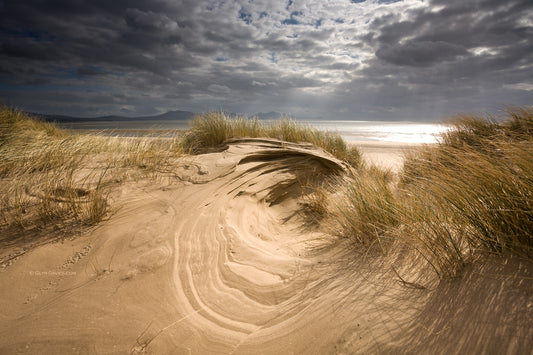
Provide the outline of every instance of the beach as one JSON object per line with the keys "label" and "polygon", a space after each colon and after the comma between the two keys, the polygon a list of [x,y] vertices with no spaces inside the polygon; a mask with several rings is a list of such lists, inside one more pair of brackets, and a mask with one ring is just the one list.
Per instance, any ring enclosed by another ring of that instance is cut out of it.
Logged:
{"label": "beach", "polygon": [[405,155],[411,151],[422,145],[427,144],[431,145],[433,143],[416,143],[402,142],[380,141],[372,141],[348,140],[347,143],[358,148],[360,151],[367,164],[376,166],[387,170],[389,169],[396,173],[402,168]]}
{"label": "beach", "polygon": [[75,354],[422,355],[533,355],[533,0],[493,1],[394,0],[270,1],[245,0],[173,1],[0,1],[0,354]]}
{"label": "beach", "polygon": [[[141,179],[123,184],[112,195],[113,212],[110,217],[84,232],[30,249],[2,265],[0,276],[1,294],[0,353],[189,353],[334,354],[403,353],[528,353],[533,343],[533,320],[531,262],[513,257],[472,264],[460,279],[443,282],[405,258],[400,252],[390,258],[380,258],[367,250],[354,250],[348,241],[333,237],[330,231],[319,223],[309,224],[305,216],[305,186],[314,186],[348,169],[345,163],[312,145],[283,142],[273,139],[234,139],[221,149],[198,155],[186,155],[177,159],[165,176],[157,181]],[[401,165],[403,152],[413,144],[355,142],[368,162],[397,171]]]}

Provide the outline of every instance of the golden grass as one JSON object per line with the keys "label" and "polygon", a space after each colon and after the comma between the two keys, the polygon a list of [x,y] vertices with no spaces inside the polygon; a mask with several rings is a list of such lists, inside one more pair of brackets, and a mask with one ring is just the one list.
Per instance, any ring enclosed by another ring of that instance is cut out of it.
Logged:
{"label": "golden grass", "polygon": [[174,159],[183,154],[184,150],[196,153],[208,147],[215,147],[230,138],[243,137],[270,137],[288,141],[313,143],[354,164],[358,164],[360,157],[357,150],[348,148],[340,136],[315,130],[308,126],[301,126],[289,120],[266,125],[255,119],[239,118],[229,118],[220,113],[208,113],[197,117],[191,124],[191,129],[185,137],[121,137],[92,134],[76,134],[60,129],[53,124],[41,121],[15,109],[0,106],[0,191],[2,195],[0,202],[0,231],[15,227],[21,230],[34,229],[53,224],[96,224],[108,214],[109,196],[116,184],[132,178],[147,177],[156,178],[168,171]]}
{"label": "golden grass", "polygon": [[284,141],[297,143],[306,142],[322,148],[336,157],[347,162],[353,166],[358,166],[361,162],[361,156],[357,148],[348,146],[338,133],[320,131],[308,125],[299,124],[292,120],[285,119],[268,123],[262,122],[255,118],[239,117],[229,117],[220,112],[209,112],[195,117],[191,123],[189,132],[184,137],[183,145],[185,150],[195,153],[201,152],[208,148],[219,146],[229,139],[234,138],[274,138]]}
{"label": "golden grass", "polygon": [[145,176],[156,176],[169,164],[171,159],[180,155],[182,151],[179,138],[151,138],[143,137],[127,138],[109,137],[97,135],[79,135],[60,129],[53,124],[40,121],[17,110],[6,107],[0,107],[0,191],[2,197],[0,201],[0,231],[8,231],[15,227],[21,230],[40,228],[49,225],[92,225],[103,219],[109,212],[109,195],[114,185],[129,178],[135,178]]}
{"label": "golden grass", "polygon": [[354,172],[338,184],[338,192],[330,212],[330,218],[341,228],[339,234],[352,239],[358,244],[377,245],[384,251],[399,243],[415,248],[429,263],[441,278],[457,276],[469,261],[481,253],[511,253],[529,258],[533,256],[533,109],[515,108],[507,110],[507,119],[501,122],[488,118],[465,115],[458,116],[453,123],[453,128],[443,135],[438,145],[425,146],[407,157],[398,183],[392,184],[385,175],[363,169]]}
{"label": "golden grass", "polygon": [[533,110],[521,109],[512,109],[507,112],[509,118],[501,123],[489,118],[462,116],[456,119],[454,129],[443,135],[441,143],[437,147],[427,148],[408,158],[405,164],[400,188],[410,197],[411,219],[419,221],[420,228],[414,234],[428,257],[441,274],[452,275],[462,268],[468,258],[479,249],[500,254],[509,252],[526,257],[533,257],[533,129]]}
{"label": "golden grass", "polygon": [[132,178],[161,176],[183,152],[199,153],[222,144],[230,138],[265,137],[294,142],[309,142],[352,164],[351,173],[307,194],[309,207],[332,225],[335,233],[352,239],[357,246],[376,247],[384,254],[399,245],[415,248],[441,278],[457,276],[470,259],[486,252],[500,254],[511,253],[529,258],[533,258],[533,108],[510,108],[504,121],[485,117],[466,115],[456,117],[451,130],[443,134],[438,144],[425,146],[407,156],[399,178],[393,180],[391,173],[363,164],[358,149],[348,147],[339,135],[321,131],[286,120],[266,124],[258,120],[244,117],[230,118],[221,113],[212,112],[198,116],[191,122],[191,128],[183,138],[117,137],[73,134],[4,106],[0,110],[0,231],[15,227],[22,230],[53,224],[95,224],[109,213],[109,196],[116,183]]}

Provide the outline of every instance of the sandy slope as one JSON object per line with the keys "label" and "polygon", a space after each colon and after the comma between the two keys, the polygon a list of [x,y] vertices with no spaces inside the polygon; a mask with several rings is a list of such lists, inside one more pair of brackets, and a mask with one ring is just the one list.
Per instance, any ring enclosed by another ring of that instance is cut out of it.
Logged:
{"label": "sandy slope", "polygon": [[[93,231],[70,241],[42,246],[19,258],[0,273],[0,353],[189,353],[362,353],[528,353],[533,345],[533,286],[530,263],[514,259],[474,265],[461,280],[440,283],[403,261],[402,255],[386,260],[352,249],[344,242],[336,242],[317,227],[306,223],[302,201],[306,188],[344,169],[343,164],[322,151],[309,146],[255,139],[232,142],[225,150],[181,159],[171,172],[168,183],[139,183],[124,185],[117,200],[118,212]],[[392,271],[392,264],[405,279],[425,285],[427,289],[406,287]]]}

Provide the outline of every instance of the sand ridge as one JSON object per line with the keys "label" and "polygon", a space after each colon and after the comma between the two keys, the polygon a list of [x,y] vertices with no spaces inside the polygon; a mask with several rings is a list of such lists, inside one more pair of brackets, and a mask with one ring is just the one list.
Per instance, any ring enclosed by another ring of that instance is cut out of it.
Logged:
{"label": "sand ridge", "polygon": [[[19,277],[25,278],[28,290],[4,290],[3,302],[7,306],[25,291],[36,295],[30,302],[6,314],[2,334],[11,334],[3,348],[22,351],[62,349],[63,343],[77,351],[106,352],[116,349],[142,351],[148,346],[200,352],[204,350],[228,352],[234,351],[250,337],[285,322],[306,305],[300,301],[303,292],[313,280],[311,267],[313,259],[308,253],[307,243],[315,244],[321,234],[303,232],[304,222],[298,212],[298,199],[303,195],[300,186],[344,170],[344,164],[312,146],[257,139],[230,142],[226,149],[201,156],[184,157],[171,172],[178,182],[168,186],[123,186],[120,210],[111,219],[89,235],[72,242],[68,248],[74,250],[91,245],[90,253],[69,266],[68,273],[59,272],[60,257],[55,261],[42,257],[58,246],[32,252],[1,275],[14,282]],[[34,280],[49,286],[48,290],[32,289]],[[30,331],[11,333],[13,323]],[[74,340],[81,333],[85,333],[83,343]],[[102,333],[114,333],[106,338]]]}
{"label": "sand ridge", "polygon": [[[118,208],[115,214],[95,230],[79,238],[34,249],[0,273],[1,292],[0,303],[0,353],[224,353],[362,353],[420,353],[431,349],[431,353],[475,352],[480,349],[496,349],[500,352],[523,353],[533,345],[530,264],[518,259],[514,274],[504,273],[497,263],[491,270],[475,266],[467,274],[468,283],[439,283],[399,257],[387,259],[377,258],[363,250],[356,250],[308,223],[302,211],[306,188],[346,169],[344,164],[314,146],[261,139],[230,140],[225,147],[205,154],[180,158],[169,172],[170,183],[137,182],[124,185],[117,199]],[[463,298],[480,301],[483,306],[470,315],[463,307]],[[398,281],[395,271],[411,281],[423,283],[427,289],[410,288]],[[504,328],[492,314],[506,315]]]}

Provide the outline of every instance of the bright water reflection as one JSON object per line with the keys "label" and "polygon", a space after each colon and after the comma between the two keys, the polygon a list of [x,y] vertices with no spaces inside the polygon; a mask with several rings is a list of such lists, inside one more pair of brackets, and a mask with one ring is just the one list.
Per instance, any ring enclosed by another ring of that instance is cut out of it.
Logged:
{"label": "bright water reflection", "polygon": [[400,121],[399,122],[377,121],[330,121],[322,120],[320,121],[306,121],[311,125],[321,130],[325,130],[339,132],[345,140],[358,141],[382,141],[395,142],[418,143],[434,143],[440,134],[447,130],[448,126],[438,123],[427,123]]}
{"label": "bright water reflection", "polygon": [[[400,121],[399,122],[379,121],[352,121],[311,120],[307,121],[297,121],[299,122],[306,123],[318,129],[340,133],[345,140],[354,141],[381,141],[396,142],[419,143],[431,143],[435,142],[438,135],[447,129],[446,125],[435,123],[427,123]],[[111,130],[120,135],[122,131],[133,131],[126,135],[141,135],[146,134],[141,131],[159,130],[188,129],[188,121],[153,121],[125,121],[105,122],[99,121],[83,121],[71,123],[60,123],[61,127],[78,130]]]}

